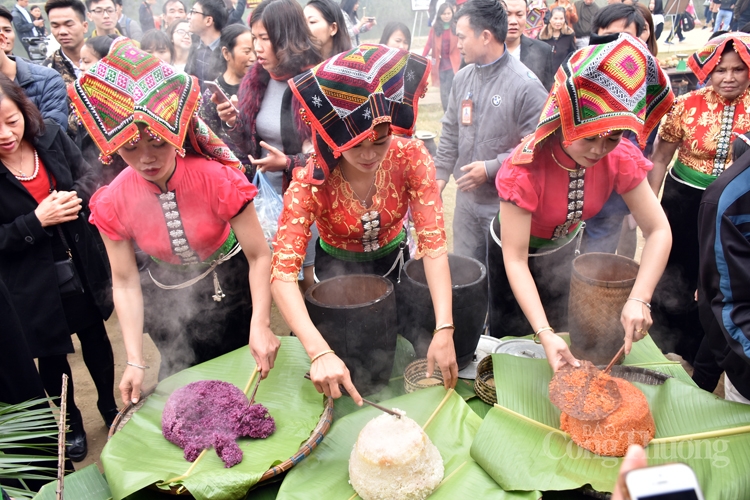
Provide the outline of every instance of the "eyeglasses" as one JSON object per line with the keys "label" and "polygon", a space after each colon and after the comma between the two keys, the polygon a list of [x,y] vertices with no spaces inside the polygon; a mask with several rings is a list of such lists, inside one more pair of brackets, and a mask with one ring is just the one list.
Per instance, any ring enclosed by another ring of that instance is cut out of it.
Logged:
{"label": "eyeglasses", "polygon": [[175,30],[174,34],[175,33],[178,37],[183,37],[183,38],[190,35],[190,33],[189,31],[178,29],[180,30]]}
{"label": "eyeglasses", "polygon": [[192,10],[188,11],[188,15],[198,14],[204,16],[206,15],[203,12],[199,11],[198,11],[191,9]]}
{"label": "eyeglasses", "polygon": [[91,11],[92,14],[98,15],[102,15],[106,14],[110,16],[114,15],[115,13],[115,9],[109,8],[105,9],[99,8]]}

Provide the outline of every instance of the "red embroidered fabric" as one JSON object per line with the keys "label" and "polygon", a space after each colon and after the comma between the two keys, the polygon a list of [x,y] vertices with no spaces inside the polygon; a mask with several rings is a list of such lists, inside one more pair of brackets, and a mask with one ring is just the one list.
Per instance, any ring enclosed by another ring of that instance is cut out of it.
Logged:
{"label": "red embroidered fabric", "polygon": [[442,211],[442,203],[436,181],[433,161],[421,141],[394,138],[387,154],[377,172],[372,206],[366,209],[354,195],[338,169],[333,169],[329,177],[319,186],[302,182],[308,174],[307,169],[312,168],[311,163],[297,171],[284,197],[284,207],[274,245],[272,264],[272,280],[296,281],[304,259],[307,243],[311,237],[310,226],[316,221],[322,241],[336,248],[357,252],[365,252],[363,238],[366,232],[363,221],[363,215],[367,220],[374,211],[379,218],[379,232],[376,240],[381,248],[398,236],[409,209],[416,229],[417,259],[424,255],[437,256],[448,251]]}

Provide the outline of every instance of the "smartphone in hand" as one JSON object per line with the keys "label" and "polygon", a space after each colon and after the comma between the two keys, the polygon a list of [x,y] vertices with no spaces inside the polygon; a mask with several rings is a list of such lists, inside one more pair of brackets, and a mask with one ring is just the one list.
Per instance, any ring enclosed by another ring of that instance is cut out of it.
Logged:
{"label": "smartphone in hand", "polygon": [[237,108],[232,103],[229,97],[217,83],[213,81],[206,81],[204,84],[209,91],[214,95],[216,95],[219,102],[228,102],[236,112],[238,112]]}
{"label": "smartphone in hand", "polygon": [[676,463],[658,466],[648,467],[634,470],[627,473],[625,481],[631,500],[704,500],[696,475],[690,467],[681,463]]}

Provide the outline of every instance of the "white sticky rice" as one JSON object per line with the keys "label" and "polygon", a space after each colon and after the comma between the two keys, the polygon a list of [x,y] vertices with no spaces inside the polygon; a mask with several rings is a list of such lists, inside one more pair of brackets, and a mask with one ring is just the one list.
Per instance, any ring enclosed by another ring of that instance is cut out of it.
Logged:
{"label": "white sticky rice", "polygon": [[349,464],[350,483],[359,496],[364,500],[423,500],[433,492],[442,480],[444,473],[443,461],[438,450],[420,426],[413,420],[404,416],[400,418],[384,413],[367,423],[360,433],[351,453]]}

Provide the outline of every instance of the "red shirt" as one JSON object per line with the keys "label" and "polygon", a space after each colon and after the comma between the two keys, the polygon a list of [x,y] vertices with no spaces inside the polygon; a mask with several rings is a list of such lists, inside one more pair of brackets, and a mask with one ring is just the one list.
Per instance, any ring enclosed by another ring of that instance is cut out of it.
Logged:
{"label": "red shirt", "polygon": [[[295,171],[295,177],[284,195],[284,207],[274,245],[272,264],[272,278],[284,281],[296,281],[305,256],[307,244],[311,236],[310,227],[316,221],[322,241],[336,248],[358,252],[374,251],[392,241],[403,229],[403,222],[409,209],[414,222],[417,238],[417,259],[424,255],[437,256],[447,251],[441,200],[435,177],[434,162],[421,141],[393,137],[388,153],[376,172],[375,183],[376,190],[371,207],[366,208],[356,198],[338,168],[333,169],[323,184],[319,186],[303,183],[299,179],[305,179],[307,167]],[[368,229],[376,227],[375,236],[367,237]],[[377,226],[372,225],[377,219]]]}
{"label": "red shirt", "polygon": [[32,181],[19,181],[24,186],[39,204],[50,194],[50,181],[45,167],[40,158],[39,161],[39,170],[37,175]]}
{"label": "red shirt", "polygon": [[162,193],[157,185],[144,179],[134,170],[128,167],[109,185],[101,188],[94,194],[89,204],[91,211],[90,222],[112,240],[133,240],[146,253],[166,262],[174,264],[188,264],[203,261],[210,256],[224,243],[230,232],[229,220],[233,218],[255,197],[257,190],[239,170],[199,156],[188,156],[182,159],[178,156],[174,173],[167,183],[167,193]]}
{"label": "red shirt", "polygon": [[496,178],[496,186],[500,199],[514,204],[532,213],[531,236],[552,240],[556,229],[566,223],[570,212],[577,220],[586,220],[597,215],[614,190],[620,194],[627,193],[641,183],[653,166],[651,162],[643,157],[642,152],[628,140],[623,138],[615,149],[593,166],[586,168],[582,177],[582,207],[577,215],[574,204],[581,199],[570,193],[579,189],[578,179],[572,179],[571,173],[559,166],[557,162],[569,169],[576,169],[576,164],[563,150],[555,135],[545,141],[535,155],[532,163],[521,165],[512,164],[513,153],[505,160]]}

